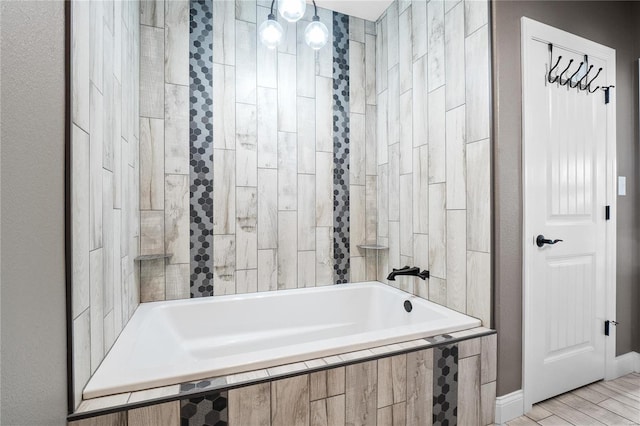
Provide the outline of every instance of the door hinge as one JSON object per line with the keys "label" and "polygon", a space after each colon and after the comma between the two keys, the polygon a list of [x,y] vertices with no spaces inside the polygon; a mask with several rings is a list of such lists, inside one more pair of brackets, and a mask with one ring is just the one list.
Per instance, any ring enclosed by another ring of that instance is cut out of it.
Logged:
{"label": "door hinge", "polygon": [[610,220],[610,206],[608,205],[606,206],[605,207],[605,220]]}
{"label": "door hinge", "polygon": [[611,335],[610,334],[610,325],[617,326],[619,323],[617,321],[611,320],[606,320],[604,324],[604,334],[607,336]]}

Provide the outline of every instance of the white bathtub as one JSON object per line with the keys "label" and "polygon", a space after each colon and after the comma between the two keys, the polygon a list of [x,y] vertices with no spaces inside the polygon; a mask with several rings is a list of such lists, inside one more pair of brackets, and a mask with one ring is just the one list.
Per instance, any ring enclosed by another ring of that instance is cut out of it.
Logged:
{"label": "white bathtub", "polygon": [[[85,388],[83,394],[86,399],[118,393],[145,389],[279,365],[467,329],[480,326],[480,320],[459,313],[377,282],[363,283],[228,296],[148,303],[140,305],[110,351]],[[405,312],[404,300],[411,300],[413,311]]]}

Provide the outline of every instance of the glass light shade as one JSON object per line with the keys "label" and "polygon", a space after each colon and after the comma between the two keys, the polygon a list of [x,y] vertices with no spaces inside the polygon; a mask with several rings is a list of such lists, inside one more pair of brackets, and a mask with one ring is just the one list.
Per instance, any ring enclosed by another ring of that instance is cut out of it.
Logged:
{"label": "glass light shade", "polygon": [[277,47],[280,43],[283,37],[283,29],[282,27],[271,14],[269,18],[261,24],[259,28],[259,34],[261,42],[269,49],[273,49]]}
{"label": "glass light shade", "polygon": [[281,16],[286,20],[290,22],[295,22],[299,20],[304,16],[306,8],[306,0],[278,0],[278,10]]}
{"label": "glass light shade", "polygon": [[329,33],[327,27],[323,23],[318,20],[315,20],[306,27],[304,36],[306,44],[314,50],[318,50],[322,48],[327,42],[329,37]]}

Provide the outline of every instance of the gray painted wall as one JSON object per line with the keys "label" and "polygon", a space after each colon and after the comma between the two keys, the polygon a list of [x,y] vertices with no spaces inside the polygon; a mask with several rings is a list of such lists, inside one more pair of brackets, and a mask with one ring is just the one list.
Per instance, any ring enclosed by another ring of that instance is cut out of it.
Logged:
{"label": "gray painted wall", "polygon": [[550,1],[494,1],[492,7],[494,31],[494,65],[495,187],[495,213],[496,217],[495,254],[495,321],[498,332],[498,395],[504,395],[521,388],[522,338],[522,290],[521,267],[522,262],[521,113],[520,18],[525,16],[576,34],[616,49],[617,55],[617,86],[614,97],[617,107],[617,138],[618,174],[627,176],[627,197],[618,197],[617,284],[617,319],[620,323],[617,332],[617,354],[623,354],[632,350],[640,351],[640,332],[637,326],[640,307],[639,262],[640,217],[637,213],[640,201],[639,154],[637,135],[637,58],[640,53],[635,41],[637,37],[638,7],[631,2],[596,1],[592,2]]}
{"label": "gray painted wall", "polygon": [[0,45],[2,60],[0,111],[2,148],[1,165],[2,220],[1,299],[2,322],[1,327],[2,355],[1,378],[1,424],[64,425],[67,404],[66,391],[66,342],[64,246],[64,126],[65,120],[64,99],[65,25],[63,1],[24,2],[2,1],[0,5],[1,20]]}

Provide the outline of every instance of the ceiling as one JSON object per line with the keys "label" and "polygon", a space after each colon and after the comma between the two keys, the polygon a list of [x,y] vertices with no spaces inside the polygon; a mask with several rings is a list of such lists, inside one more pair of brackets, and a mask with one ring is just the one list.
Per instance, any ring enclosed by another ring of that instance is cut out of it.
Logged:
{"label": "ceiling", "polygon": [[[376,21],[393,1],[394,0],[316,0],[317,6],[342,13],[352,16],[365,19],[371,21]],[[312,0],[307,0],[307,3],[312,3]]]}

